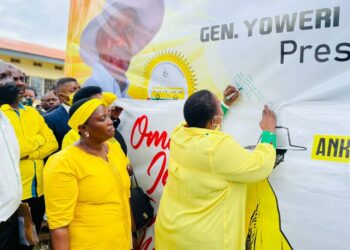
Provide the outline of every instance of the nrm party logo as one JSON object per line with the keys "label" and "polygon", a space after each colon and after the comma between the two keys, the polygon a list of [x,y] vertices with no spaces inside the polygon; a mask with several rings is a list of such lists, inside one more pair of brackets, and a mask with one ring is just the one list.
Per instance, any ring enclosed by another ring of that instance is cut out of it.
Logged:
{"label": "nrm party logo", "polygon": [[144,72],[144,77],[145,81],[144,86],[146,86],[148,90],[148,98],[158,100],[173,100],[184,99],[196,91],[196,78],[193,70],[185,56],[178,52],[174,51],[165,51],[163,52],[159,52],[149,60],[149,61],[146,65]]}

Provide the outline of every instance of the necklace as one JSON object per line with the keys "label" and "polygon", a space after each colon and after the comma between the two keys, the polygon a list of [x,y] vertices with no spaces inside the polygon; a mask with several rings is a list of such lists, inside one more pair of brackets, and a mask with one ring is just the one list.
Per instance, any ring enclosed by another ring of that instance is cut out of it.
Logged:
{"label": "necklace", "polygon": [[90,154],[94,155],[98,157],[100,157],[107,161],[108,163],[108,158],[107,156],[108,152],[107,147],[104,142],[103,144],[104,154],[106,155],[102,156],[94,152],[82,141],[80,141],[80,143],[83,147],[85,151],[86,151]]}

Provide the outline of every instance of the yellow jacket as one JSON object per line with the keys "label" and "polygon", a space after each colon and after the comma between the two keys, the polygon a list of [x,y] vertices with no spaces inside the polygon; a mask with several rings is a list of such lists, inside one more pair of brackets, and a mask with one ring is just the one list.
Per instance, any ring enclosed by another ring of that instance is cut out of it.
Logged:
{"label": "yellow jacket", "polygon": [[189,128],[181,125],[174,130],[171,136],[169,171],[169,176],[161,199],[155,226],[155,241],[157,250],[189,250],[193,249],[210,250],[236,250],[245,249],[245,216],[247,184],[251,182],[257,182],[267,177],[272,171],[275,160],[275,148],[269,143],[260,143],[253,152],[249,152],[240,146],[231,136],[219,131],[195,128]]}
{"label": "yellow jacket", "polygon": [[131,250],[131,217],[129,204],[130,190],[130,179],[126,169],[128,162],[126,157],[119,144],[112,143],[108,143],[109,150],[108,155],[108,163],[99,157],[87,153],[76,146],[69,146],[49,158],[44,171],[44,188],[45,194],[46,212],[50,229],[54,229],[68,226],[70,237],[70,249],[123,250]]}
{"label": "yellow jacket", "polygon": [[44,163],[43,159],[50,155],[58,149],[58,144],[53,133],[46,124],[43,118],[38,111],[31,107],[20,105],[18,110],[13,109],[8,105],[1,105],[1,110],[5,113],[14,128],[20,147],[20,169],[23,191],[22,198],[23,200],[34,197],[40,197],[43,193],[43,187],[42,178]]}

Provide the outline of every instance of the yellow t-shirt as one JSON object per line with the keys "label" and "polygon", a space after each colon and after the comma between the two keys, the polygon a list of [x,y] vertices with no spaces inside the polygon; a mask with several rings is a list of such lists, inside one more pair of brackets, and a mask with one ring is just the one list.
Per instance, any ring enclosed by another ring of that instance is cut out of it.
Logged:
{"label": "yellow t-shirt", "polygon": [[253,152],[247,151],[234,141],[231,136],[219,131],[195,128],[189,128],[181,125],[174,130],[171,136],[169,171],[169,176],[160,203],[155,228],[155,237],[156,249],[161,250],[190,250],[194,249],[209,250],[245,250],[245,216],[247,184],[251,182],[257,182],[267,177],[272,171],[275,160],[275,148],[270,144],[258,144]]}
{"label": "yellow t-shirt", "polygon": [[87,153],[76,146],[69,146],[61,151],[50,157],[44,169],[44,191],[46,206],[46,212],[50,229],[54,229],[62,227],[68,226],[70,238],[70,246],[72,250],[79,249],[130,250],[131,234],[131,220],[129,203],[130,191],[130,179],[126,169],[127,162],[127,158],[118,144],[107,143],[109,148],[108,157],[108,163],[99,157]]}

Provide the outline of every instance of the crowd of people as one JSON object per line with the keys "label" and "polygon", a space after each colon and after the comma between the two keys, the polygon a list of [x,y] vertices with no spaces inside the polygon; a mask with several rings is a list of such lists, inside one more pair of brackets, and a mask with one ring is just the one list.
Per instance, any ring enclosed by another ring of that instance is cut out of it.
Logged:
{"label": "crowd of people", "polygon": [[[72,249],[120,249],[127,250],[136,248],[135,232],[130,205],[130,177],[132,170],[127,154],[127,146],[123,137],[117,129],[120,122],[121,107],[113,105],[117,97],[112,93],[104,92],[97,86],[82,87],[74,78],[66,77],[57,80],[53,90],[43,95],[40,106],[34,107],[37,96],[35,91],[24,82],[25,74],[16,66],[0,61],[0,152],[2,179],[0,183],[0,249],[34,249],[27,231],[22,238],[17,232],[28,228],[18,220],[18,209],[25,203],[29,209],[30,219],[36,228],[29,233],[39,232],[44,220],[48,222],[53,249],[61,250]],[[220,127],[225,114],[239,96],[239,90],[229,85],[224,92],[224,100],[220,101],[213,93],[207,90],[197,91],[186,100],[183,111],[185,122],[180,124],[171,134],[169,176],[161,200],[155,226],[156,249],[245,249],[245,228],[244,217],[247,183],[262,180],[268,177],[274,167],[276,140],[275,130],[276,120],[274,113],[265,105],[260,123],[263,138],[254,151],[250,152],[241,147],[231,136],[220,131]]]}

